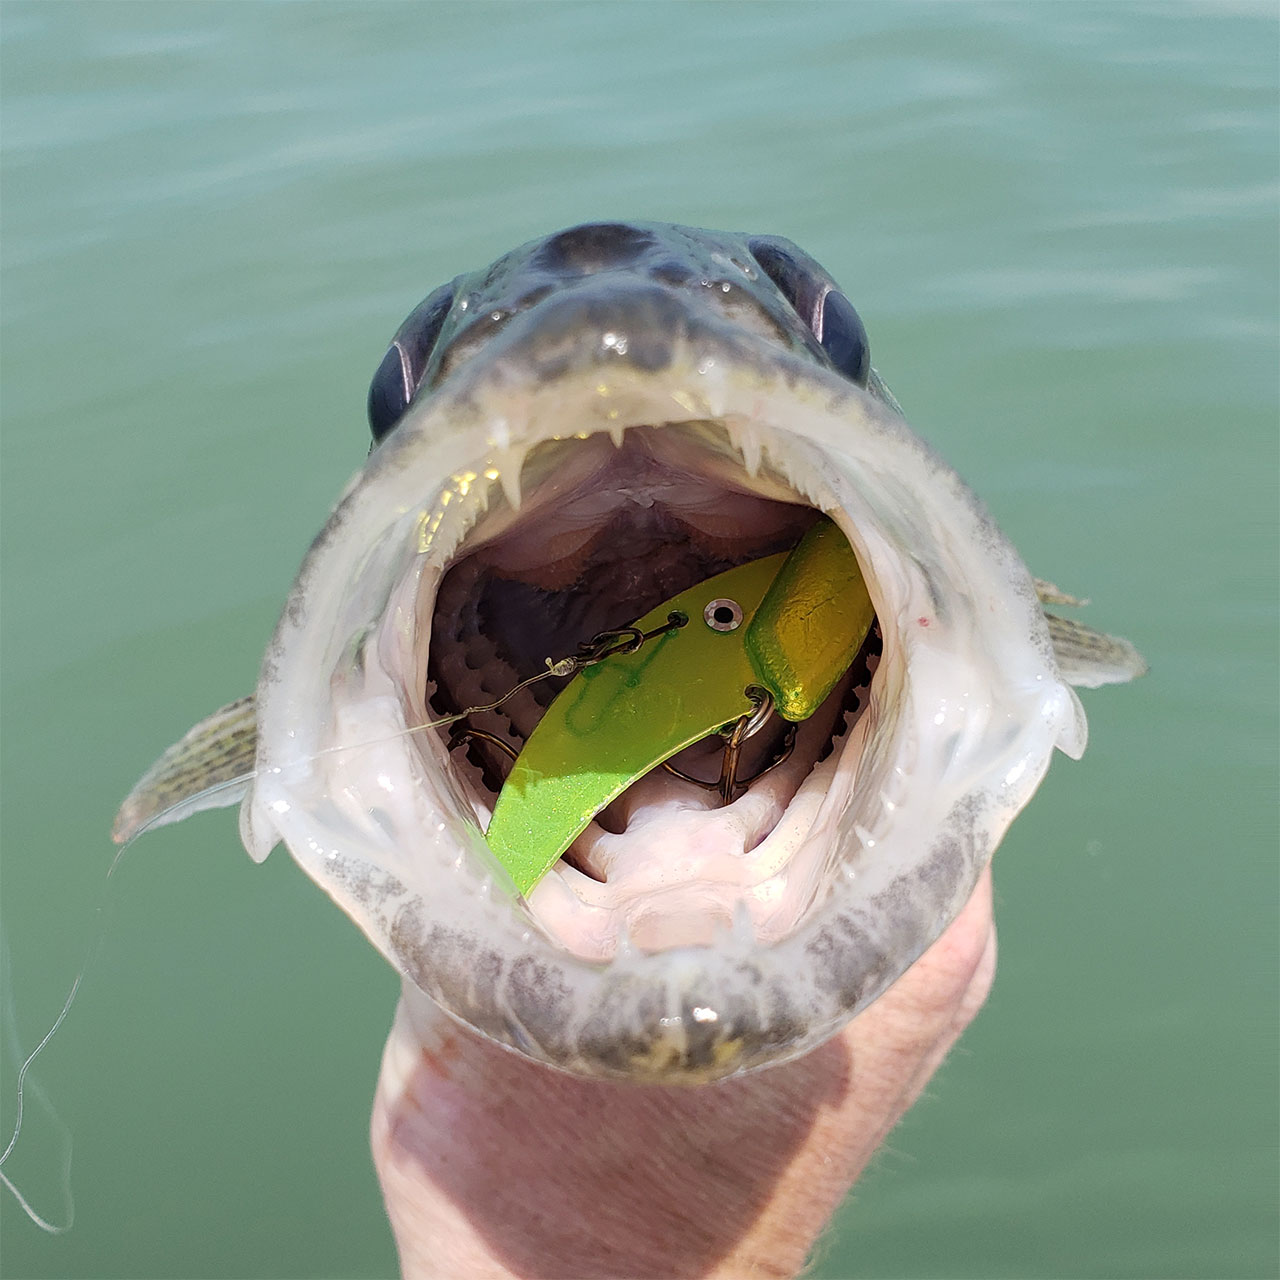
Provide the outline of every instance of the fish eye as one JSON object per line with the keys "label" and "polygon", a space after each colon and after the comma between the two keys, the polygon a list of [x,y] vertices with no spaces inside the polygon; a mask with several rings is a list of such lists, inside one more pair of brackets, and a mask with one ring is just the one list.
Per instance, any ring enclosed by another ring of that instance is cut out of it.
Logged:
{"label": "fish eye", "polygon": [[436,290],[411,313],[398,330],[371,381],[368,398],[368,415],[371,432],[375,442],[380,442],[399,422],[422,383],[431,354],[453,302],[455,287],[451,284]]}
{"label": "fish eye", "polygon": [[779,237],[756,237],[748,243],[751,253],[769,278],[821,345],[832,365],[839,373],[865,388],[870,374],[869,340],[863,323],[849,300],[834,284],[820,265],[796,246]]}
{"label": "fish eye", "polygon": [[843,293],[833,289],[826,293],[819,305],[814,327],[816,336],[836,369],[861,386],[866,386],[870,367],[869,341],[864,325],[855,309]]}
{"label": "fish eye", "polygon": [[413,391],[411,378],[405,353],[394,341],[386,353],[371,382],[368,398],[368,415],[371,432],[375,441],[381,441],[403,415]]}

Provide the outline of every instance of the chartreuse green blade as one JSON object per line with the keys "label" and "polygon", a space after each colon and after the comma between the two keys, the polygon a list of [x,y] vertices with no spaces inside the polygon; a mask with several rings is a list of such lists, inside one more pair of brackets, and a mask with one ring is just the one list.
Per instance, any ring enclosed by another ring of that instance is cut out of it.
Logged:
{"label": "chartreuse green blade", "polygon": [[[500,793],[487,834],[488,846],[526,896],[594,817],[633,782],[672,755],[754,709],[745,689],[758,682],[743,642],[746,626],[787,556],[778,554],[731,569],[675,596],[634,623],[642,632],[662,626],[673,611],[688,617],[686,626],[649,641],[632,654],[617,654],[579,672],[559,694],[527,740]],[[703,618],[708,605],[718,600],[733,600],[741,610],[741,625],[719,631]]]}
{"label": "chartreuse green blade", "polygon": [[679,751],[755,709],[746,688],[759,685],[769,691],[780,714],[790,721],[802,721],[816,710],[857,655],[875,616],[853,551],[838,529],[826,519],[816,522],[792,553],[770,556],[719,574],[665,602],[633,624],[641,631],[660,629],[672,613],[684,614],[688,624],[644,643],[634,654],[618,653],[580,671],[558,695],[526,742],[499,796],[487,834],[489,847],[521,893],[527,895],[596,815],[637,779]]}
{"label": "chartreuse green blade", "polygon": [[874,609],[855,554],[842,533],[830,520],[822,519],[813,525],[787,559],[746,628],[745,643],[759,683],[773,694],[775,709],[786,720],[799,723],[813,715],[858,654],[875,619]]}

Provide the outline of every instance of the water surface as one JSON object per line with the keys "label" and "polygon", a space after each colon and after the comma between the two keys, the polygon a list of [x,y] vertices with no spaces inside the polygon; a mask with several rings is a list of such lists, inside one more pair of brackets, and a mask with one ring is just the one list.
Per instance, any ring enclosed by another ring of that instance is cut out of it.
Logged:
{"label": "water surface", "polygon": [[[585,218],[646,217],[792,236],[834,272],[867,320],[876,361],[913,420],[983,495],[1035,571],[1095,600],[1091,619],[1138,641],[1154,671],[1140,686],[1086,695],[1094,740],[1082,764],[1060,761],[996,863],[1002,964],[990,1005],[842,1211],[817,1276],[1264,1276],[1276,1274],[1277,22],[1272,5],[137,5],[8,3],[3,7],[3,912],[19,1036],[30,1045],[51,1021],[96,929],[115,803],[159,749],[211,708],[246,689],[302,551],[365,449],[364,391],[392,330],[430,288],[528,238]],[[352,926],[279,854],[255,868],[239,848],[232,816],[216,813],[141,842],[111,882],[105,934],[74,1012],[38,1073],[74,1137],[77,1228],[50,1240],[1,1201],[7,1276],[390,1276],[396,1264],[366,1152],[366,1115],[397,983]],[[57,1213],[58,1134],[37,1117],[10,1169],[47,1212]],[[0,1102],[9,1122],[14,1074],[6,1068]]]}

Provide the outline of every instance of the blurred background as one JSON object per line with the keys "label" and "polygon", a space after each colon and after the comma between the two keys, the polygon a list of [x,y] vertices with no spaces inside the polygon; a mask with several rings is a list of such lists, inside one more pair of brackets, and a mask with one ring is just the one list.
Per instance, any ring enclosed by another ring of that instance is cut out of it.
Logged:
{"label": "blurred background", "polygon": [[1140,685],[1084,695],[1094,738],[1083,763],[1060,760],[997,856],[1000,970],[990,1004],[843,1208],[812,1273],[821,1277],[1275,1276],[1276,1272],[1277,18],[1274,4],[134,4],[6,2],[1,15],[3,98],[3,904],[6,1040],[0,1116],[13,1125],[16,1061],[41,1038],[91,948],[80,1000],[32,1074],[59,1119],[34,1104],[7,1171],[44,1214],[61,1219],[62,1123],[74,1138],[75,1229],[50,1238],[0,1194],[4,1275],[63,1277],[392,1276],[396,1261],[366,1149],[367,1111],[398,984],[354,928],[280,853],[254,867],[225,811],[144,838],[106,882],[114,806],[161,749],[216,705],[246,691],[302,553],[366,449],[366,385],[400,319],[433,287],[529,238],[584,219],[643,217],[793,237],[834,273],[868,324],[875,360],[914,424],[983,496],[1035,572],[1094,600],[1087,620],[1135,639],[1153,667]]}

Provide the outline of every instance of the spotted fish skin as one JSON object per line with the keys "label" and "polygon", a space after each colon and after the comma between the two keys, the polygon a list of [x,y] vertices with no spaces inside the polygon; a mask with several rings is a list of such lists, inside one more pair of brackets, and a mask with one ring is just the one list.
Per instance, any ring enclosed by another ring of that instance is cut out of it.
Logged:
{"label": "spotted fish skin", "polygon": [[[254,701],[220,711],[164,756],[139,787],[118,831],[225,802],[242,790],[241,838],[258,860],[281,841],[401,974],[410,1001],[428,997],[488,1039],[530,1058],[584,1076],[686,1084],[783,1062],[820,1044],[890,985],[958,913],[1012,819],[1033,795],[1056,747],[1076,756],[1085,748],[1085,717],[1069,685],[1129,680],[1143,669],[1133,647],[1046,619],[1033,578],[976,496],[910,427],[873,366],[861,321],[826,270],[787,240],[649,223],[578,226],[532,242],[432,293],[398,330],[374,378],[368,405],[376,446],[310,548],[266,652]],[[412,733],[403,690],[421,688],[428,661],[415,644],[443,574],[472,538],[555,509],[571,496],[575,459],[624,450],[635,432],[664,458],[694,454],[755,496],[826,512],[855,549],[875,605],[884,645],[863,716],[812,774],[812,814],[796,842],[828,875],[790,934],[767,946],[737,930],[707,943],[588,961],[550,938],[529,902],[503,892],[489,870],[482,830],[435,741]],[[240,775],[257,718],[254,776]],[[190,788],[215,777],[224,789],[212,797]],[[1060,636],[1071,661],[1054,658]]]}
{"label": "spotted fish skin", "polygon": [[131,790],[118,811],[111,831],[114,842],[125,843],[143,830],[179,821],[201,810],[238,803],[248,791],[255,765],[257,734],[255,697],[249,694],[221,707],[196,725],[162,754]]}

